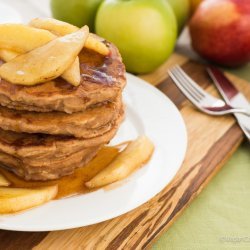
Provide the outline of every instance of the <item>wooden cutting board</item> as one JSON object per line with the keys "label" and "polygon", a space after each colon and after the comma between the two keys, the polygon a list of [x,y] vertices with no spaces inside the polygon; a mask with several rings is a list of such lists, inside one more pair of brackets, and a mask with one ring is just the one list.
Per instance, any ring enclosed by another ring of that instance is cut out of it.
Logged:
{"label": "wooden cutting board", "polygon": [[[175,177],[169,185],[160,193],[145,204],[130,212],[124,215],[108,221],[94,225],[76,229],[62,231],[37,233],[21,232],[13,232],[0,230],[0,249],[34,249],[38,250],[43,249],[102,249],[111,249],[115,250],[120,249],[144,249],[149,247],[163,232],[167,230],[180,214],[199,193],[229,158],[238,147],[243,139],[243,135],[232,116],[216,117],[208,116],[197,111],[184,97],[175,86],[167,74],[167,69],[176,64],[182,65],[183,69],[206,90],[217,94],[207,74],[203,65],[194,62],[187,58],[175,53],[165,64],[156,71],[150,74],[141,76],[144,79],[154,85],[171,99],[178,107],[181,111],[187,127],[189,143],[187,152],[184,163]],[[250,98],[250,84],[232,75],[228,75],[237,86],[244,93]]]}

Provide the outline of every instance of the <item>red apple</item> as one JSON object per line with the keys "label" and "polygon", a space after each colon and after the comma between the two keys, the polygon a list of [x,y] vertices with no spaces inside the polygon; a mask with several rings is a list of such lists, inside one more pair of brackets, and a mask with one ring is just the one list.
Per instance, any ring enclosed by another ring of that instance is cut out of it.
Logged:
{"label": "red apple", "polygon": [[199,5],[202,1],[203,0],[190,0],[191,10],[192,13],[194,13],[198,7]]}
{"label": "red apple", "polygon": [[221,65],[233,67],[242,65],[250,61],[250,0],[204,0],[199,6],[191,20],[189,25],[193,49],[206,59]]}

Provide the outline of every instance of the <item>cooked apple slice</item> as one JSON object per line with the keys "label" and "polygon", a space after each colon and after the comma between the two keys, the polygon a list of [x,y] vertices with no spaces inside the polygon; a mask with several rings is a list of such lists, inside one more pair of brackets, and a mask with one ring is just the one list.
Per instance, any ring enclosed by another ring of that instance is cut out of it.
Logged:
{"label": "cooked apple slice", "polygon": [[80,66],[79,57],[77,57],[73,63],[61,76],[63,78],[68,82],[75,86],[77,86],[79,85],[81,80],[80,71]]}
{"label": "cooked apple slice", "polygon": [[62,37],[59,37],[46,44],[45,45],[19,56],[8,62],[0,66],[0,77],[10,82],[15,84],[26,85],[33,85],[47,81],[55,78],[59,76],[69,68],[72,64],[80,51],[83,47],[89,32],[88,27],[86,26],[75,32]]}
{"label": "cooked apple slice", "polygon": [[[80,84],[80,72],[79,57],[77,57],[73,63],[61,76],[63,78],[72,85],[77,86]],[[0,49],[0,59],[4,60],[2,61],[8,62],[13,59],[19,55],[20,55],[19,53],[9,50],[4,49]]]}
{"label": "cooked apple slice", "polygon": [[[65,35],[74,32],[78,30],[79,28],[73,25],[69,24],[65,22],[50,18],[36,18],[32,20],[31,19],[30,25],[36,28],[47,30],[56,35],[59,36]],[[89,34],[89,36],[86,41],[85,46],[87,48],[95,51],[105,56],[109,54],[109,49],[100,41],[92,34]]]}
{"label": "cooked apple slice", "polygon": [[7,62],[13,59],[20,54],[14,51],[4,49],[0,49],[0,59],[1,59],[6,62]]}
{"label": "cooked apple slice", "polygon": [[1,173],[0,175],[0,187],[5,187],[10,185],[10,183]]}
{"label": "cooked apple slice", "polygon": [[40,205],[41,205],[51,200],[57,195],[58,189],[57,185],[53,185],[55,186],[51,186],[31,189],[21,188],[14,188],[4,187],[0,188],[0,214],[5,214],[18,212],[27,209]]}
{"label": "cooked apple slice", "polygon": [[145,136],[141,136],[134,141],[130,142],[124,150],[104,169],[89,181],[85,185],[89,188],[96,188],[104,186],[123,179],[130,175],[134,171],[140,167],[149,160],[154,150],[154,146],[150,139]]}
{"label": "cooked apple slice", "polygon": [[95,51],[100,54],[106,56],[108,55],[110,51],[109,50],[104,43],[103,43],[96,38],[95,35],[90,33],[87,40],[86,41],[85,47],[94,51]]}
{"label": "cooked apple slice", "polygon": [[20,53],[24,53],[33,49],[41,46],[56,38],[56,36],[50,32],[46,30],[39,29],[25,25],[21,24],[0,24],[0,49],[7,49],[15,51]]}
{"label": "cooked apple slice", "polygon": [[[68,82],[75,86],[78,86],[80,83],[80,72],[79,57],[77,57],[74,62],[61,76],[63,78]],[[14,51],[4,49],[0,49],[0,59],[1,59],[6,62],[8,62],[16,57],[21,54]]]}
{"label": "cooked apple slice", "polygon": [[63,36],[70,33],[76,32],[79,28],[73,25],[56,19],[50,18],[33,18],[29,23],[29,25],[36,28],[45,30],[49,31],[55,35],[58,36]]}
{"label": "cooked apple slice", "polygon": [[[0,48],[5,48],[5,49],[0,49],[0,58],[6,62],[11,60],[22,53],[25,53],[43,45],[47,43],[56,38],[56,36],[47,30],[43,30],[32,27],[19,24],[4,24],[0,26],[0,30],[1,34],[0,41]],[[62,76],[65,80],[74,85],[78,85],[80,82],[80,69],[76,67],[79,62],[79,58],[77,58],[75,63],[67,70],[65,72]],[[6,50],[7,47],[9,49],[11,48],[12,50]],[[15,38],[18,37],[18,39]]]}

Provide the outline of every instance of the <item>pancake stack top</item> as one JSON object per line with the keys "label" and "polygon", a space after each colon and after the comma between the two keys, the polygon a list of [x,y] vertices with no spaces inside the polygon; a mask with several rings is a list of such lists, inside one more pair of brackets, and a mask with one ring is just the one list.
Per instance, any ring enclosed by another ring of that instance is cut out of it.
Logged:
{"label": "pancake stack top", "polygon": [[109,48],[110,54],[105,57],[94,51],[84,48],[79,55],[80,61],[81,81],[80,85],[76,87],[66,82],[60,77],[48,82],[32,86],[16,85],[1,79],[0,83],[0,164],[19,176],[27,180],[49,180],[73,173],[76,168],[85,166],[97,153],[99,149],[114,137],[123,119],[124,113],[122,99],[122,91],[126,83],[125,76],[125,69],[118,51],[115,46],[102,40]]}

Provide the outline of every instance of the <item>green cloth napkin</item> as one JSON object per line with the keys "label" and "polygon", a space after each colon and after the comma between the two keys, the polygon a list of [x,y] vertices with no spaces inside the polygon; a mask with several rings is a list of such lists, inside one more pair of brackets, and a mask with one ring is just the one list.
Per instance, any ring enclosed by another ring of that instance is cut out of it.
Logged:
{"label": "green cloth napkin", "polygon": [[[185,210],[178,220],[172,226],[153,246],[151,250],[195,250],[246,249],[250,249],[250,146],[246,141],[216,176],[212,180],[197,198]],[[250,65],[240,69],[230,71],[249,81],[250,81]]]}

